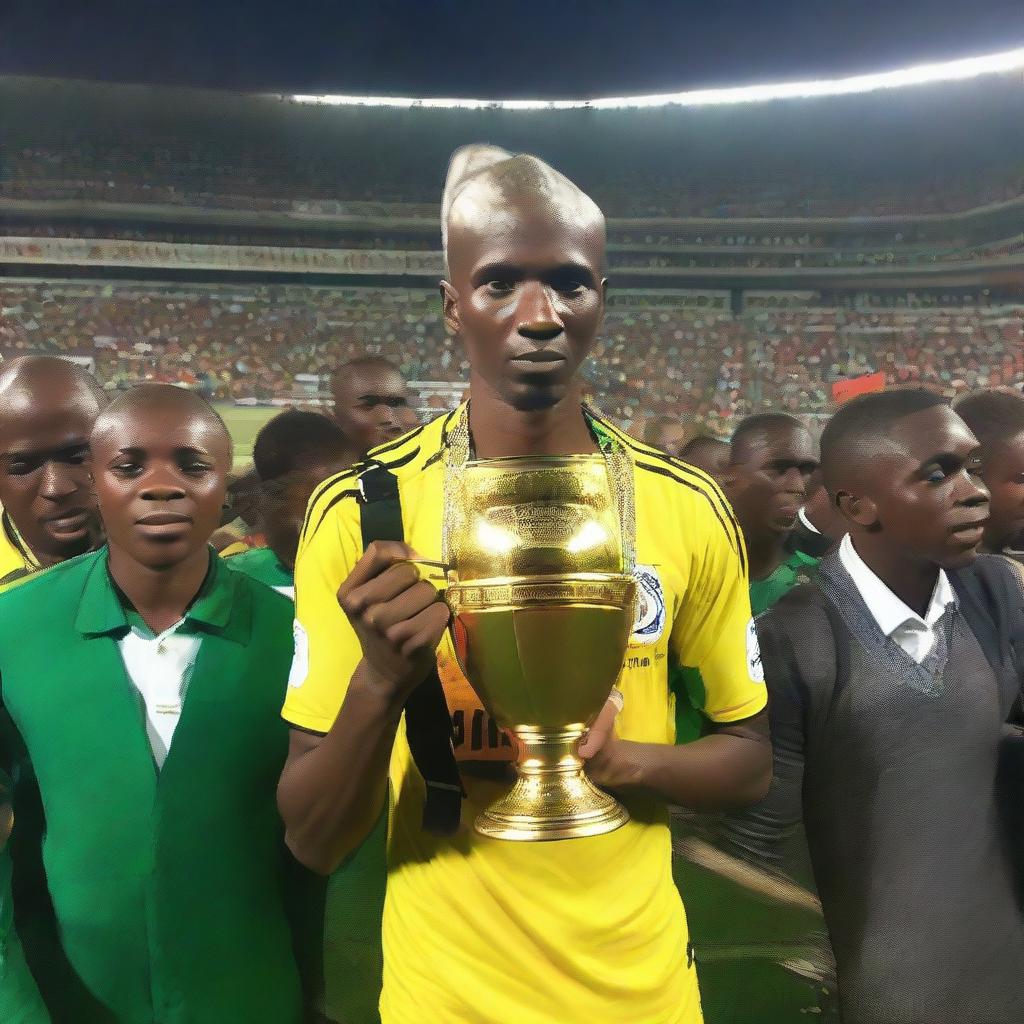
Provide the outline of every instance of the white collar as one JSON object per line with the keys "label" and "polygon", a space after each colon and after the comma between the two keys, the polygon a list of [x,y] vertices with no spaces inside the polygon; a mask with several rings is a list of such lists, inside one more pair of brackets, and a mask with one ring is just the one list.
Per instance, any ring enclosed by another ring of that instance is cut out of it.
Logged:
{"label": "white collar", "polygon": [[821,535],[821,531],[817,529],[807,516],[804,507],[801,507],[798,512],[798,517],[801,523],[809,530],[818,535]]}
{"label": "white collar", "polygon": [[924,618],[917,614],[884,583],[863,560],[856,551],[849,534],[843,537],[839,547],[839,557],[883,633],[888,637],[906,623],[911,622],[930,628],[936,624],[949,605],[958,603],[956,595],[944,570],[940,569]]}

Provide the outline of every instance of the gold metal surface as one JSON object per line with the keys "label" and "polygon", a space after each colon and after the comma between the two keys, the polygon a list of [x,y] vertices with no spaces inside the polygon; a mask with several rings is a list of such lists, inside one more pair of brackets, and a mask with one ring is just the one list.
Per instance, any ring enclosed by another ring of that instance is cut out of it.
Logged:
{"label": "gold metal surface", "polygon": [[577,752],[578,741],[599,712],[620,672],[633,620],[635,588],[619,518],[620,501],[611,484],[604,457],[599,455],[470,461],[461,468],[448,510],[445,559],[451,566],[447,598],[452,609],[452,636],[460,666],[494,719],[518,739],[517,781],[512,790],[481,814],[475,826],[483,835],[510,840],[563,839],[609,832],[629,820],[625,809],[588,780]]}

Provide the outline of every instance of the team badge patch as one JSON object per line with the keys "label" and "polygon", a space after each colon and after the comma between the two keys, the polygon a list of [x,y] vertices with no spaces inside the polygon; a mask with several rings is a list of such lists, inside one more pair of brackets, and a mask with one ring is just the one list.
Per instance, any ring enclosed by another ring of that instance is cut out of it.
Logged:
{"label": "team badge patch", "polygon": [[666,606],[663,588],[656,567],[637,565],[634,570],[634,577],[637,583],[636,614],[631,639],[632,644],[653,644],[660,639],[664,631],[666,619]]}
{"label": "team badge patch", "polygon": [[755,623],[752,617],[748,623],[746,641],[749,678],[756,682],[764,682],[765,678]]}
{"label": "team badge patch", "polygon": [[288,682],[289,687],[298,688],[302,686],[308,675],[309,659],[308,654],[309,650],[308,635],[297,619],[293,623],[294,651]]}

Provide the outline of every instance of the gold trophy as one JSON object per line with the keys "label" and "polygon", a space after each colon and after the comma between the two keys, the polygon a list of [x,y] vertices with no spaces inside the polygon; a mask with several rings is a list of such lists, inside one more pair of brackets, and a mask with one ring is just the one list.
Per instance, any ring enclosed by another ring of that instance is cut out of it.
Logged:
{"label": "gold trophy", "polygon": [[578,742],[604,705],[620,673],[633,621],[635,586],[620,505],[602,455],[492,459],[466,462],[447,496],[445,542],[454,647],[463,671],[496,723],[518,739],[517,780],[512,789],[478,816],[474,827],[484,835],[507,840],[555,840],[612,832],[628,820],[626,809],[588,780],[577,752]]}

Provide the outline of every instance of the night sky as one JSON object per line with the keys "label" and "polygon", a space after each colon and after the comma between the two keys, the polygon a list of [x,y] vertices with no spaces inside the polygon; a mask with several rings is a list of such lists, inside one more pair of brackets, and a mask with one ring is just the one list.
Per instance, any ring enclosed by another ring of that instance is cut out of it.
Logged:
{"label": "night sky", "polygon": [[602,96],[884,70],[923,60],[943,60],[1024,46],[1023,0],[862,0],[859,4],[842,0],[588,0],[492,0],[472,3],[453,0],[381,0],[372,4],[339,0],[138,0],[118,3],[89,0],[0,0],[0,72],[283,92],[327,92],[504,97]]}

